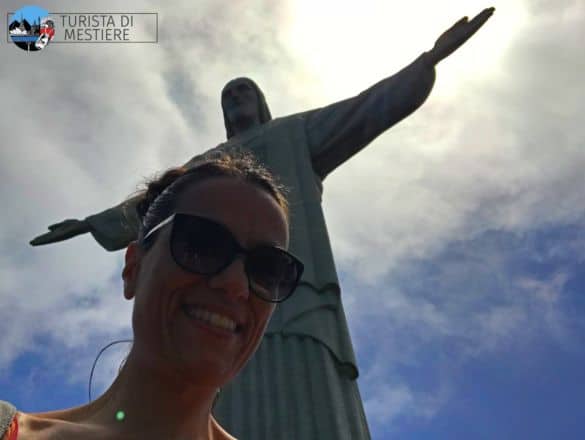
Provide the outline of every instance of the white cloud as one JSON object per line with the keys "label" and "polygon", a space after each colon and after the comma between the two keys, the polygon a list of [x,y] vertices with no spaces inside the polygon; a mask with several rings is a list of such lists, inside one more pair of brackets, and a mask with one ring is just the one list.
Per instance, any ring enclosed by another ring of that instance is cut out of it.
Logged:
{"label": "white cloud", "polygon": [[364,401],[364,405],[369,418],[369,423],[386,426],[390,425],[390,422],[399,418],[405,418],[411,420],[421,419],[427,420],[433,417],[444,403],[447,397],[446,393],[442,391],[433,396],[428,394],[414,391],[403,384],[391,385],[384,383],[374,389]]}
{"label": "white cloud", "polygon": [[[579,54],[585,14],[581,14],[557,27],[552,20],[535,19],[523,25],[522,30],[503,44],[489,21],[480,32],[503,50],[486,72],[479,70],[462,75],[449,71],[450,58],[438,66],[435,90],[421,109],[340,169],[325,181],[325,204],[335,252],[340,263],[356,267],[364,282],[378,280],[404,258],[431,257],[452,241],[472,238],[489,229],[518,231],[562,223],[579,223],[585,219],[585,151],[582,147],[585,135],[580,119],[585,110],[585,90],[581,80],[585,67]],[[441,79],[450,75],[456,78],[458,86],[446,96]],[[496,22],[508,13],[505,9],[491,17]],[[470,59],[469,70],[476,64]]]}

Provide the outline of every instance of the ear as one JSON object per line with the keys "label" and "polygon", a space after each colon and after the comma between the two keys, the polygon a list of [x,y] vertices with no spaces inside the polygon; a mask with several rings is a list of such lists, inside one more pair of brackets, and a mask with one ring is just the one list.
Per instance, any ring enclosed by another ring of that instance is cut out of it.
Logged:
{"label": "ear", "polygon": [[122,272],[122,276],[124,283],[124,295],[127,300],[132,299],[135,295],[135,293],[142,254],[141,250],[136,241],[132,241],[127,247],[125,255],[125,265]]}

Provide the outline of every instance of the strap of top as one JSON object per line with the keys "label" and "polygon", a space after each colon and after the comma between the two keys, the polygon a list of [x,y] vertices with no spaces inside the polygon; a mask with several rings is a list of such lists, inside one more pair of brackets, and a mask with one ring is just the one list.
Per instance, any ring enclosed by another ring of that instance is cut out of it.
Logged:
{"label": "strap of top", "polygon": [[2,439],[6,432],[7,432],[16,413],[16,409],[13,405],[9,403],[4,401],[0,401],[0,439]]}

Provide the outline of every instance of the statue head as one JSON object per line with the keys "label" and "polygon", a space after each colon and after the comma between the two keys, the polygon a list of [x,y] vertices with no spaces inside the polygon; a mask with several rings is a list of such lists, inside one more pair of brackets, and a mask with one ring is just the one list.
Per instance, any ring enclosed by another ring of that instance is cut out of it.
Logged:
{"label": "statue head", "polygon": [[221,101],[227,135],[228,139],[238,133],[254,126],[268,122],[272,119],[269,109],[264,96],[262,92],[255,82],[248,78],[242,78],[231,79],[224,87],[221,94]]}

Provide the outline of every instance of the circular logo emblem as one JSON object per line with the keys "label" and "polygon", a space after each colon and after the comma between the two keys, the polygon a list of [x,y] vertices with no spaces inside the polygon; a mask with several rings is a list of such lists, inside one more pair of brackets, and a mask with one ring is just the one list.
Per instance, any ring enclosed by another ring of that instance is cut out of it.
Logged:
{"label": "circular logo emblem", "polygon": [[55,36],[55,24],[54,20],[50,18],[47,10],[36,6],[24,6],[16,11],[10,19],[9,30],[9,34],[12,41],[20,48],[29,52],[41,50],[45,48]]}

